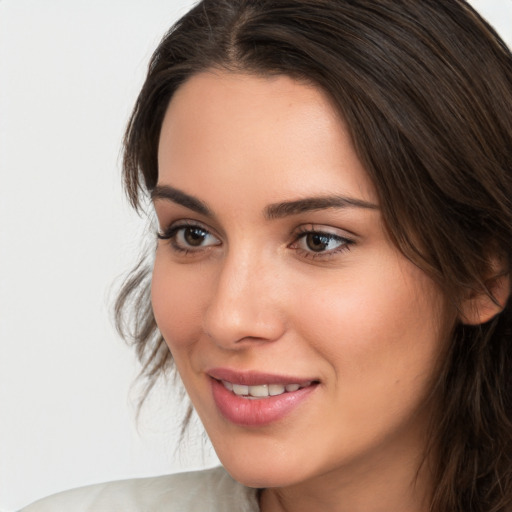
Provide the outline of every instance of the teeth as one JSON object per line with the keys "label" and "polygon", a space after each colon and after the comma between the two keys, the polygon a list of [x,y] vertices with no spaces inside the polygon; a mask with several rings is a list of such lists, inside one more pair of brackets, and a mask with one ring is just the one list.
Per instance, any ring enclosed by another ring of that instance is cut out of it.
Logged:
{"label": "teeth", "polygon": [[284,385],[276,384],[270,384],[268,388],[269,394],[270,396],[274,396],[279,395],[285,392],[285,387]]}
{"label": "teeth", "polygon": [[256,386],[250,386],[249,389],[249,395],[255,397],[268,397],[269,395],[268,385],[260,385]]}
{"label": "teeth", "polygon": [[237,395],[241,396],[245,395],[249,395],[249,386],[241,385],[237,384],[233,384],[233,392]]}
{"label": "teeth", "polygon": [[233,384],[227,381],[221,381],[224,387],[238,396],[261,398],[280,395],[286,392],[293,392],[305,387],[311,385],[311,381],[300,384],[290,384],[286,385],[278,384],[269,384],[249,386],[237,384]]}

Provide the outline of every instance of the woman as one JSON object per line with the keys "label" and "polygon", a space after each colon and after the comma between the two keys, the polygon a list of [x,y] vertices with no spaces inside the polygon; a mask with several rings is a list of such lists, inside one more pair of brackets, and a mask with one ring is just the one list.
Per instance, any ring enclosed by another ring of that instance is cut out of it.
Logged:
{"label": "woman", "polygon": [[90,487],[53,497],[26,510],[259,510],[263,512],[312,510],[337,511],[512,511],[512,365],[510,293],[510,264],[512,249],[512,55],[488,25],[463,1],[205,0],[192,10],[169,32],[156,51],[125,136],[124,176],[129,198],[136,208],[149,195],[158,219],[158,241],[152,273],[139,267],[127,282],[118,302],[120,326],[130,325],[148,382],[175,366],[225,469]]}

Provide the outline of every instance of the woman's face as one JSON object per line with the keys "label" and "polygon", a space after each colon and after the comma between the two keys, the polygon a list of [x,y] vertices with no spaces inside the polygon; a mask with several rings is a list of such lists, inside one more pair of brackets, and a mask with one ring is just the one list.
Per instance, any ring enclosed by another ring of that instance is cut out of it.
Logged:
{"label": "woman's face", "polygon": [[159,180],[153,196],[161,232],[153,274],[152,299],[157,324],[166,340],[191,399],[223,464],[239,481],[256,487],[285,486],[332,474],[352,478],[385,465],[407,465],[415,471],[424,446],[426,422],[431,412],[424,403],[442,347],[451,330],[452,318],[436,285],[393,246],[384,228],[376,193],[353,147],[345,127],[326,96],[316,88],[282,76],[268,78],[211,71],[195,75],[177,91],[163,121],[159,150]]}

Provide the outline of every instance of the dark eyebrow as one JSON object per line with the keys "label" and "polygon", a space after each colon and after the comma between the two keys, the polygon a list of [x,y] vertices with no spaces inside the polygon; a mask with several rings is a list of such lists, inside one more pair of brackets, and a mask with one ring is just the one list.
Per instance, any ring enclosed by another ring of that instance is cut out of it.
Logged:
{"label": "dark eyebrow", "polygon": [[267,206],[265,210],[265,216],[269,219],[275,219],[298,214],[310,211],[320,210],[330,208],[342,208],[353,207],[369,209],[378,209],[378,205],[358,199],[342,196],[320,196],[318,197],[305,198],[293,201],[277,203]]}
{"label": "dark eyebrow", "polygon": [[157,185],[151,192],[151,197],[152,201],[159,199],[166,199],[178,204],[207,217],[213,217],[213,214],[208,206],[202,201],[179,190],[167,185]]}
{"label": "dark eyebrow", "polygon": [[[331,208],[342,208],[353,207],[369,209],[378,209],[378,206],[372,203],[358,199],[342,196],[320,196],[291,201],[275,203],[270,205],[265,208],[265,217],[270,220],[298,214],[306,212]],[[213,218],[214,214],[204,202],[177,189],[167,185],[157,185],[151,192],[151,199],[154,201],[160,199],[168,200],[185,207],[202,215]]]}

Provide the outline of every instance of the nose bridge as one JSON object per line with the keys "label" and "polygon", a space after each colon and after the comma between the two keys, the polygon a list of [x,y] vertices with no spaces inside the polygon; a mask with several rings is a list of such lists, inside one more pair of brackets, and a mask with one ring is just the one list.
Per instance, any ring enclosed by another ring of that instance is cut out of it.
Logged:
{"label": "nose bridge", "polygon": [[220,266],[210,302],[207,307],[204,319],[204,331],[217,343],[224,346],[231,347],[243,340],[249,340],[272,341],[281,335],[283,327],[276,299],[275,276],[275,266],[265,256],[264,251],[257,250],[246,243],[228,250]]}

